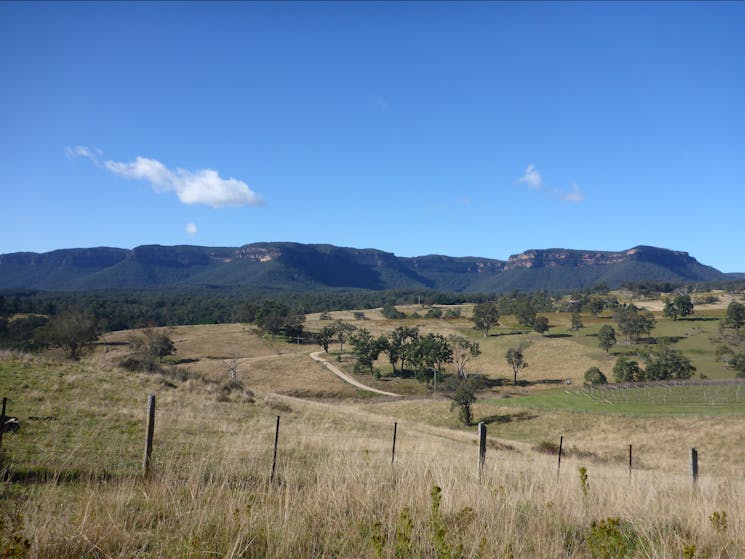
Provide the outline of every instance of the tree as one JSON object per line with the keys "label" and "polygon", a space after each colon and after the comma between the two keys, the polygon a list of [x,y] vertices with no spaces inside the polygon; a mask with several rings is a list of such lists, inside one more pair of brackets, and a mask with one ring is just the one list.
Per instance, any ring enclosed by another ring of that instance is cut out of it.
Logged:
{"label": "tree", "polygon": [[125,362],[125,366],[132,369],[141,368],[147,371],[155,371],[162,362],[163,357],[173,354],[176,350],[174,343],[165,333],[157,331],[152,328],[146,328],[137,335],[131,336],[129,342],[130,349],[132,350],[134,361]]}
{"label": "tree", "polygon": [[671,298],[668,297],[664,299],[663,316],[677,320],[678,315],[678,311]]}
{"label": "tree", "polygon": [[589,310],[593,316],[593,317],[597,317],[605,308],[605,299],[598,297],[591,297],[588,306]]}
{"label": "tree", "polygon": [[499,308],[496,302],[492,301],[476,304],[473,310],[472,320],[474,324],[474,328],[482,332],[484,337],[488,337],[489,330],[495,325],[498,325],[500,316]]}
{"label": "tree", "polygon": [[678,294],[673,298],[673,302],[677,310],[677,314],[682,317],[686,317],[694,314],[694,306],[693,302],[691,298],[688,294]]}
{"label": "tree", "polygon": [[601,348],[605,349],[607,353],[611,347],[617,343],[615,335],[615,329],[611,326],[606,324],[601,327],[598,333],[599,344]]}
{"label": "tree", "polygon": [[153,356],[158,358],[159,365],[164,357],[174,354],[176,351],[175,343],[164,333],[162,331],[148,330],[146,333],[150,350]]}
{"label": "tree", "polygon": [[333,328],[334,334],[335,339],[339,342],[340,346],[339,351],[339,359],[343,350],[343,344],[356,329],[354,325],[344,322],[340,320],[336,320],[331,326]]}
{"label": "tree", "polygon": [[740,352],[733,355],[728,361],[728,365],[736,371],[736,377],[745,377],[745,352]]}
{"label": "tree", "polygon": [[71,310],[51,317],[46,326],[41,329],[40,338],[48,345],[62,348],[70,359],[78,359],[83,352],[99,337],[99,320],[90,313],[75,310]]}
{"label": "tree", "polygon": [[579,335],[579,332],[584,326],[580,313],[573,313],[572,315],[570,329],[573,332],[577,335]]}
{"label": "tree", "polygon": [[352,348],[352,352],[358,360],[355,366],[355,371],[369,370],[372,375],[373,372],[373,363],[377,360],[382,349],[382,344],[380,338],[377,339],[372,336],[368,330],[364,329],[359,329],[349,337],[349,341]]}
{"label": "tree", "polygon": [[254,321],[259,328],[273,335],[278,334],[283,334],[289,338],[301,336],[303,332],[303,324],[305,320],[305,315],[292,312],[287,305],[273,301],[265,301],[254,311]]}
{"label": "tree", "polygon": [[625,356],[620,356],[617,360],[614,366],[613,371],[616,382],[639,382],[645,380],[644,372],[640,367],[638,362]]}
{"label": "tree", "polygon": [[483,377],[476,375],[466,378],[457,379],[452,376],[445,385],[445,394],[452,401],[451,406],[451,411],[457,407],[459,410],[459,418],[465,426],[470,426],[473,421],[473,412],[472,407],[476,400],[476,393],[483,385]]}
{"label": "tree", "polygon": [[254,321],[259,328],[273,335],[282,332],[286,318],[290,313],[289,309],[286,305],[272,301],[265,301],[254,311]]}
{"label": "tree", "polygon": [[417,327],[410,327],[400,326],[393,330],[388,336],[388,344],[385,350],[389,357],[389,361],[392,367],[394,376],[396,373],[396,365],[400,362],[401,366],[399,371],[403,372],[408,353],[408,346],[419,337],[419,331]]}
{"label": "tree", "polygon": [[631,304],[624,307],[619,307],[615,314],[619,329],[631,342],[638,343],[642,335],[646,334],[647,336],[651,335],[651,331],[655,326],[656,322],[651,312],[640,312],[635,305]]}
{"label": "tree", "polygon": [[536,318],[536,312],[534,308],[529,300],[522,300],[516,307],[515,314],[520,324],[530,327],[532,327]]}
{"label": "tree", "polygon": [[543,335],[548,331],[549,327],[549,318],[542,316],[537,316],[533,321],[533,329],[538,333]]}
{"label": "tree", "polygon": [[668,297],[664,300],[663,314],[664,316],[673,318],[673,320],[677,320],[678,316],[685,317],[693,314],[693,302],[688,294],[679,294],[672,298]]}
{"label": "tree", "polygon": [[586,385],[590,385],[607,384],[607,378],[598,367],[591,367],[585,372],[584,376],[584,380]]}
{"label": "tree", "polygon": [[425,315],[425,318],[436,318],[438,319],[443,317],[443,312],[441,308],[435,306],[431,306],[433,307],[430,307]]}
{"label": "tree", "polygon": [[316,343],[323,348],[324,352],[328,353],[328,348],[330,344],[334,339],[335,335],[335,329],[331,326],[324,326],[321,331],[316,334]]}
{"label": "tree", "polygon": [[646,380],[654,381],[659,380],[680,380],[689,379],[696,369],[686,357],[679,351],[675,350],[664,344],[648,349],[642,353],[642,357],[645,363],[645,368],[644,375]]}
{"label": "tree", "polygon": [[394,307],[392,303],[389,302],[384,304],[381,311],[383,316],[388,319],[401,319],[405,318],[405,314]]}
{"label": "tree", "polygon": [[733,300],[727,307],[725,318],[725,325],[734,328],[739,331],[739,330],[745,323],[745,305],[744,305]]}
{"label": "tree", "polygon": [[513,370],[513,385],[516,386],[518,372],[522,369],[528,367],[528,363],[524,360],[524,356],[521,348],[509,348],[506,354],[506,360]]}
{"label": "tree", "polygon": [[448,341],[453,352],[453,361],[457,367],[458,378],[464,379],[467,377],[465,368],[472,358],[477,357],[481,353],[479,343],[472,342],[465,337],[453,334],[448,337]]}
{"label": "tree", "polygon": [[425,336],[417,337],[409,346],[409,359],[419,375],[425,375],[429,372],[431,373],[436,384],[437,373],[441,372],[444,365],[453,361],[453,352],[444,336],[440,334],[429,333]]}

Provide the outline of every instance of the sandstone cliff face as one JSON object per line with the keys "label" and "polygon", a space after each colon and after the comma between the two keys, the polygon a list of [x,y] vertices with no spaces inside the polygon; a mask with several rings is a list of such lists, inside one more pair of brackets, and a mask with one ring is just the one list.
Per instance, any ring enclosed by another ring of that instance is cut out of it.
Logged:
{"label": "sandstone cliff face", "polygon": [[727,276],[712,268],[701,264],[684,252],[641,246],[618,252],[562,249],[538,249],[511,256],[507,261],[478,257],[452,257],[441,255],[406,257],[375,249],[360,249],[321,244],[310,245],[288,242],[262,242],[236,247],[217,247],[144,245],[131,250],[102,247],[82,249],[64,249],[42,254],[22,253],[0,255],[0,289],[23,288],[67,290],[156,287],[202,285],[293,290],[336,288],[374,289],[426,289],[496,293],[517,290],[568,290],[591,286],[604,282],[611,287],[622,285],[625,281],[642,279],[685,282],[725,280]]}
{"label": "sandstone cliff face", "polygon": [[609,265],[620,264],[632,260],[646,261],[670,264],[690,264],[698,262],[686,252],[674,251],[644,246],[639,246],[623,251],[589,251],[562,249],[529,250],[519,254],[510,256],[503,270],[515,270],[527,268],[550,268],[562,266],[579,267]]}

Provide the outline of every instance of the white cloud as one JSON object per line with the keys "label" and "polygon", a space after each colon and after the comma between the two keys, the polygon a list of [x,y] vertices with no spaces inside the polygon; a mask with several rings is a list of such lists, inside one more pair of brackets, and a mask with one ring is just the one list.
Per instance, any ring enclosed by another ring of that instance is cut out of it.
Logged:
{"label": "white cloud", "polygon": [[519,184],[525,184],[529,187],[533,189],[541,189],[543,185],[541,175],[533,164],[529,164],[523,176],[515,181]]}
{"label": "white cloud", "polygon": [[86,146],[76,145],[78,146],[67,146],[65,149],[66,154],[69,159],[72,159],[76,157],[84,157],[96,161],[96,154]]}
{"label": "white cloud", "polygon": [[526,169],[523,176],[515,180],[515,184],[526,184],[531,190],[538,190],[566,202],[577,203],[584,201],[584,195],[579,187],[576,183],[572,183],[569,191],[550,187],[544,183],[543,178],[534,164],[529,164]]}
{"label": "white cloud", "polygon": [[185,232],[189,234],[190,235],[194,235],[196,234],[198,230],[196,224],[192,222],[188,222],[185,228]]}
{"label": "white cloud", "polygon": [[95,163],[113,173],[126,178],[149,181],[157,192],[175,192],[181,202],[188,205],[199,204],[209,205],[216,208],[228,206],[263,205],[263,199],[249,188],[245,182],[234,178],[223,179],[214,169],[203,169],[194,171],[178,168],[171,170],[158,160],[137,156],[133,162],[119,162],[110,160],[100,161],[94,152],[83,145],[65,149],[69,157],[81,156],[91,159]]}
{"label": "white cloud", "polygon": [[584,200],[584,196],[579,187],[576,183],[572,183],[570,192],[564,192],[560,193],[560,198],[564,201],[578,203]]}

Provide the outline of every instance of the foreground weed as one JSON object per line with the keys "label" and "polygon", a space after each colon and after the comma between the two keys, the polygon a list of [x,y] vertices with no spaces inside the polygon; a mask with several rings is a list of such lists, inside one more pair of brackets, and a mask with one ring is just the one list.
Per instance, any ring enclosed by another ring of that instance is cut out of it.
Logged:
{"label": "foreground weed", "polygon": [[637,536],[630,525],[617,518],[608,518],[604,520],[592,522],[586,538],[588,550],[592,559],[622,559],[632,554],[636,547]]}
{"label": "foreground weed", "polygon": [[396,559],[408,559],[414,557],[412,540],[413,522],[410,509],[408,507],[404,507],[399,515],[396,532],[394,555]]}
{"label": "foreground weed", "polygon": [[17,513],[10,515],[0,514],[0,556],[4,559],[22,559],[28,556],[31,545],[30,540],[24,536],[24,520],[22,514]]}
{"label": "foreground weed", "polygon": [[371,527],[370,532],[370,538],[371,544],[375,553],[375,556],[382,559],[384,557],[385,539],[381,522],[374,522]]}
{"label": "foreground weed", "polygon": [[450,557],[452,552],[447,536],[447,528],[440,511],[442,492],[440,486],[434,486],[431,491],[431,504],[430,525],[432,530],[432,534],[435,556],[439,558]]}
{"label": "foreground weed", "polygon": [[709,518],[710,523],[713,529],[718,533],[723,534],[727,529],[727,516],[726,511],[715,511]]}

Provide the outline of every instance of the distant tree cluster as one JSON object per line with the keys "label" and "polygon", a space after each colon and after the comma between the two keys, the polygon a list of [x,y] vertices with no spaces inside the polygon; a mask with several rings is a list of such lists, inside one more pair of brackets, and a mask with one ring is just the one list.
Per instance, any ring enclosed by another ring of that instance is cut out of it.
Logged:
{"label": "distant tree cluster", "polygon": [[634,304],[629,304],[618,307],[614,313],[614,317],[618,324],[620,332],[631,342],[638,343],[643,336],[650,336],[656,324],[656,320],[651,312],[639,310]]}
{"label": "distant tree cluster", "polygon": [[272,335],[283,335],[288,338],[295,338],[303,335],[303,326],[305,319],[305,315],[298,311],[293,311],[286,304],[270,300],[266,300],[252,308],[247,307],[244,317],[247,322],[253,322],[262,330]]}
{"label": "distant tree cluster", "polygon": [[638,360],[628,356],[619,357],[613,369],[614,376],[617,382],[633,382],[675,380],[683,380],[691,378],[696,369],[689,360],[679,351],[672,349],[668,345],[662,344],[643,350],[638,354],[644,365],[643,369]]}
{"label": "distant tree cluster", "polygon": [[[335,341],[343,341],[348,339],[352,353],[356,359],[355,370],[374,373],[373,363],[384,353],[387,357],[394,376],[413,376],[419,379],[436,381],[438,375],[442,375],[445,365],[455,362],[458,379],[468,379],[467,366],[473,358],[480,354],[479,344],[459,335],[452,335],[447,338],[440,334],[433,333],[421,334],[419,327],[399,326],[387,334],[375,337],[366,329],[359,329],[342,321],[337,321],[333,324],[325,327],[316,335],[317,343],[328,353],[329,344]],[[344,350],[340,343],[340,353]]]}

